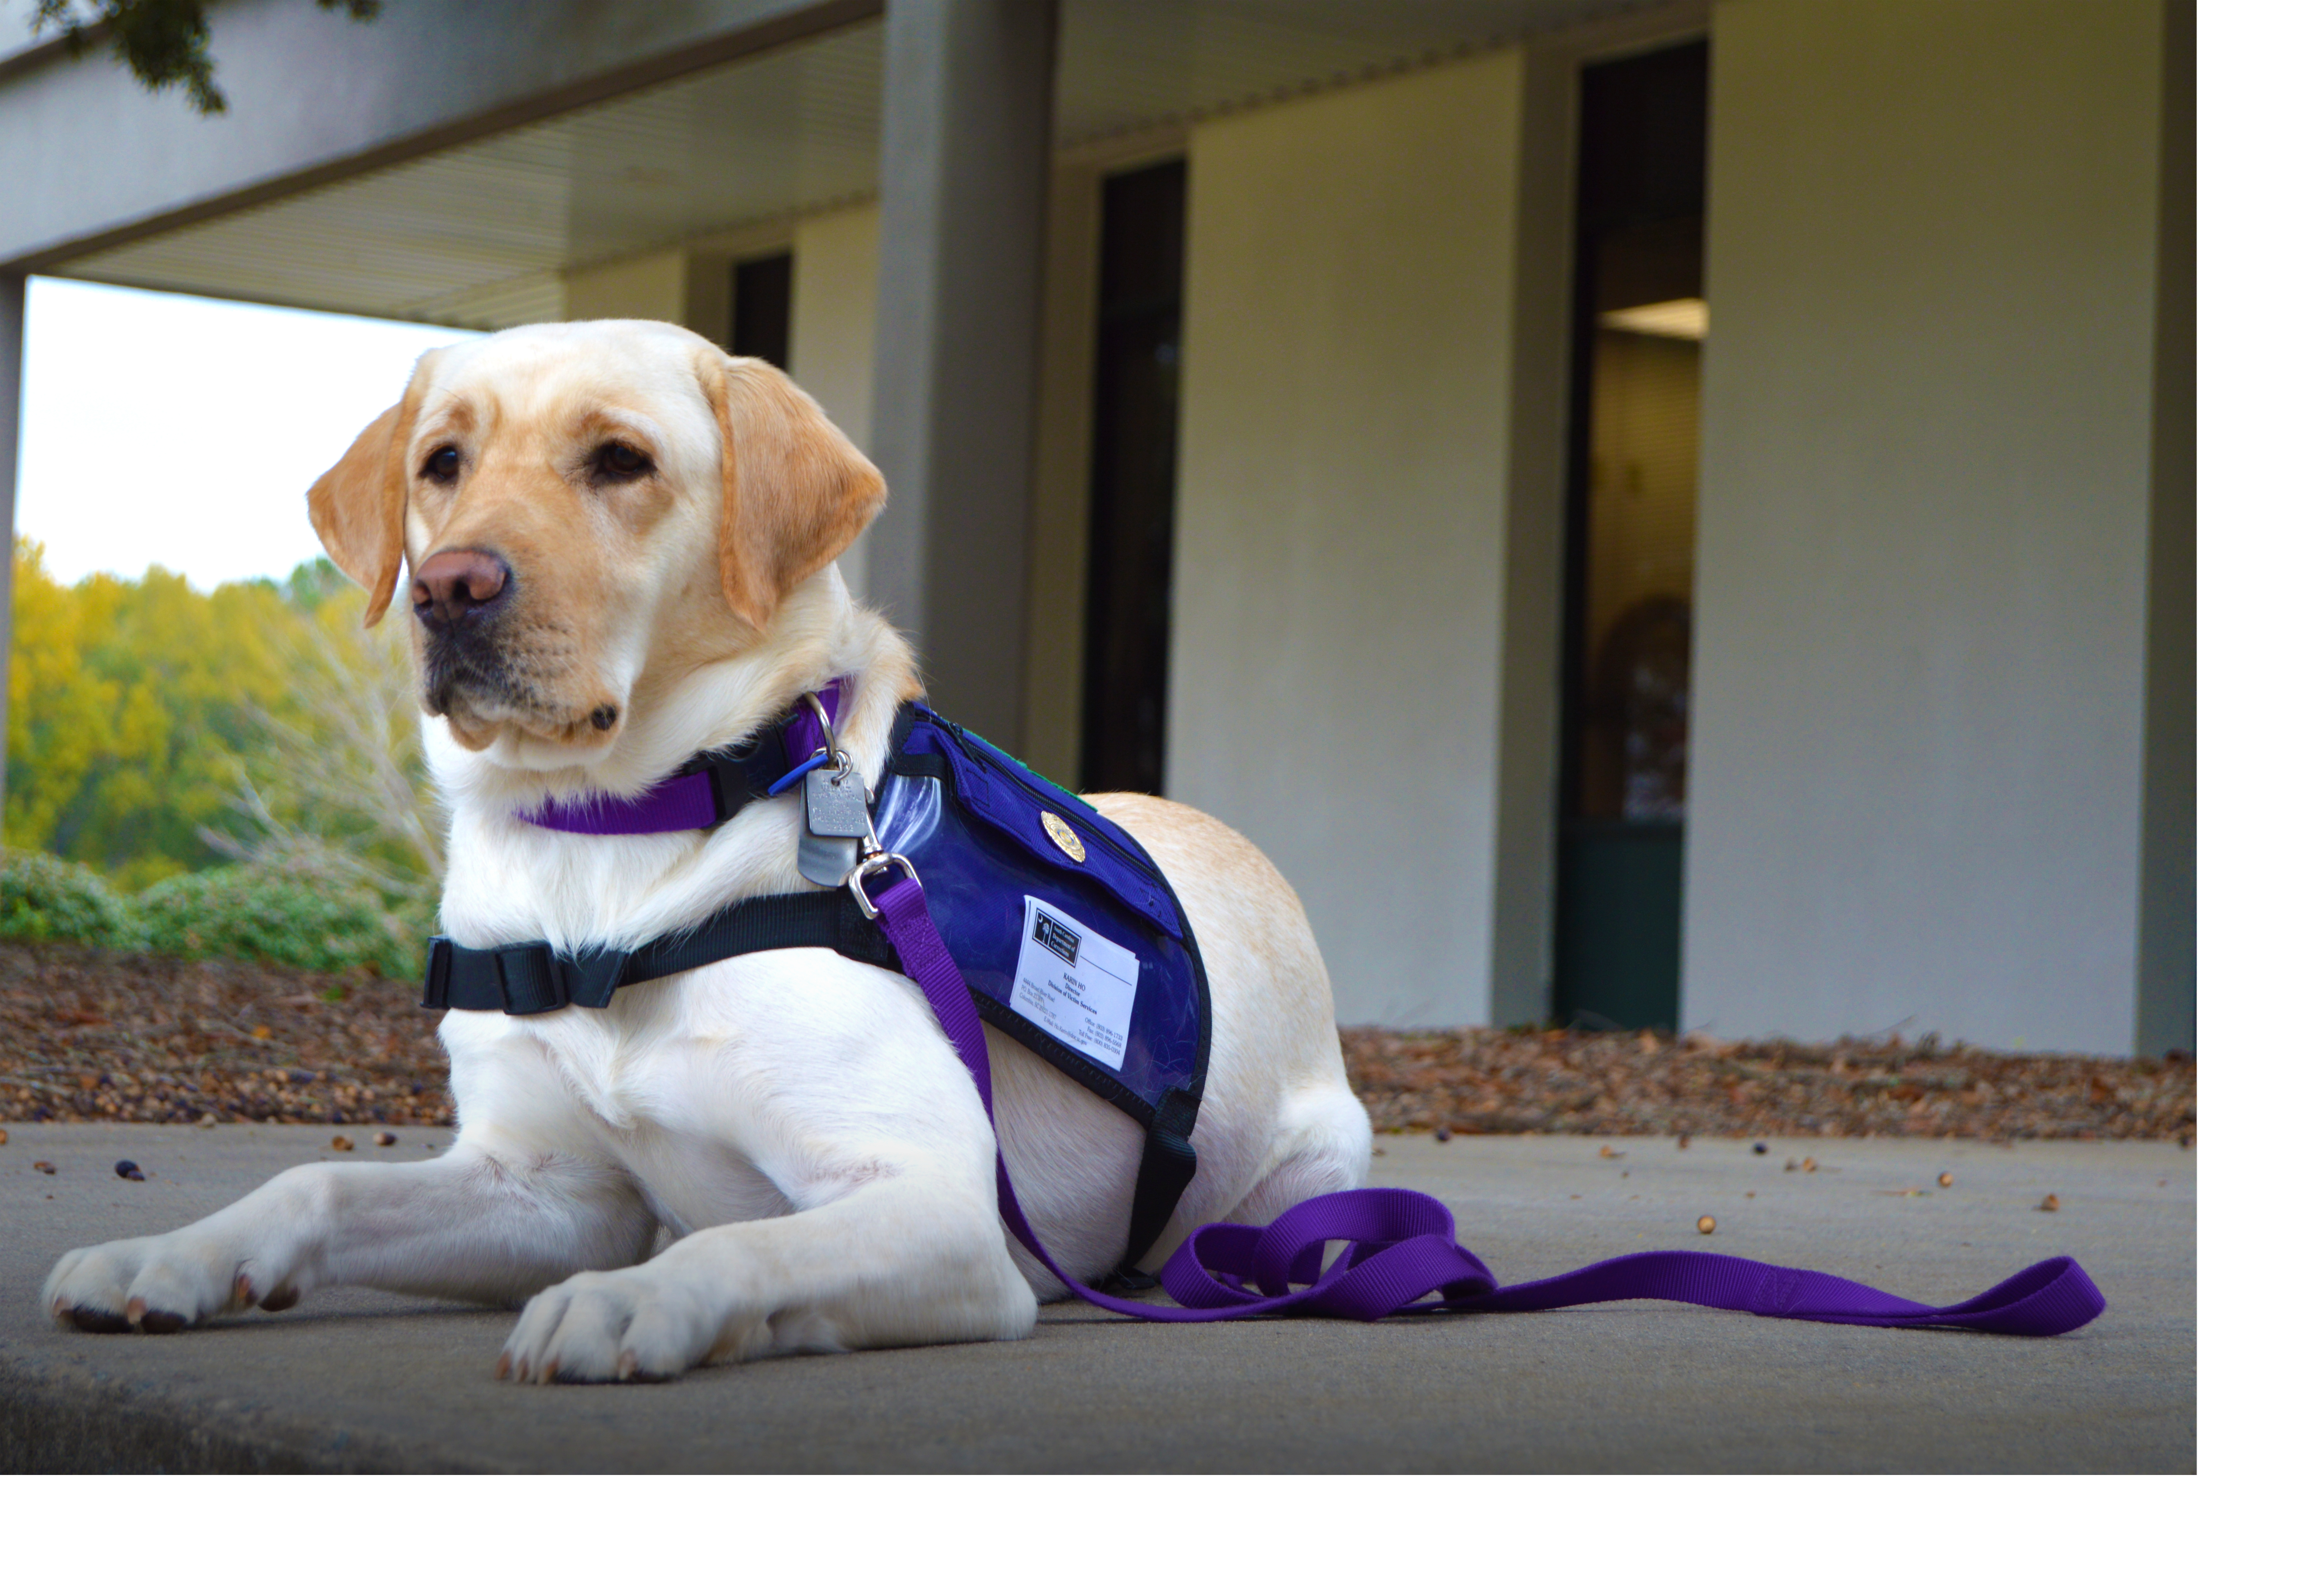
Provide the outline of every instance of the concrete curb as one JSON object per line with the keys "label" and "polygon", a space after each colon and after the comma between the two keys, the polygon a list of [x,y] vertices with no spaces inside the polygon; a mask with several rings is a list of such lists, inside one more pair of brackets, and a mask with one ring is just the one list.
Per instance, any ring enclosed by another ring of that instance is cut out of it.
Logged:
{"label": "concrete curb", "polygon": [[244,1407],[229,1414],[206,1411],[154,1388],[133,1388],[106,1375],[62,1378],[0,1360],[0,1471],[21,1473],[274,1473],[471,1471],[454,1459],[422,1454],[338,1432],[301,1434],[279,1415]]}

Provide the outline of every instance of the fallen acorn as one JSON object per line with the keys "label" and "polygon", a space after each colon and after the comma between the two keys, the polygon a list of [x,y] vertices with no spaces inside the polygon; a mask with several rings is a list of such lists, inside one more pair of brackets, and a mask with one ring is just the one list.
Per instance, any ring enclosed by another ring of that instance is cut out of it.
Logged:
{"label": "fallen acorn", "polygon": [[42,1160],[34,1162],[32,1166],[36,1171],[48,1176],[54,1176],[57,1172],[55,1166],[48,1161]]}
{"label": "fallen acorn", "polygon": [[1803,1159],[1802,1165],[1803,1171],[1811,1173],[1816,1172],[1818,1166],[1816,1158],[1810,1157]]}
{"label": "fallen acorn", "polygon": [[2056,1194],[2046,1194],[2036,1210],[2045,1212],[2056,1212],[2061,1210],[2061,1201]]}
{"label": "fallen acorn", "polygon": [[121,1179],[143,1183],[146,1176],[134,1161],[124,1158],[116,1162],[114,1166],[114,1173]]}
{"label": "fallen acorn", "polygon": [[396,1144],[398,1138],[392,1132],[383,1130],[375,1133],[373,1139],[375,1145],[382,1147],[391,1147]]}
{"label": "fallen acorn", "polygon": [[1710,1234],[1716,1231],[1716,1220],[1711,1215],[1703,1215],[1698,1219],[1696,1228],[1700,1233]]}
{"label": "fallen acorn", "polygon": [[1747,1191],[1745,1194],[1746,1199],[1756,1199],[1756,1191]]}
{"label": "fallen acorn", "polygon": [[354,1150],[354,1143],[350,1139],[343,1135],[335,1135],[331,1139],[330,1146],[333,1150],[344,1152]]}
{"label": "fallen acorn", "polygon": [[1939,1187],[1949,1188],[1954,1184],[1954,1176],[1949,1172],[1941,1172],[1938,1177]]}
{"label": "fallen acorn", "polygon": [[1687,1149],[1691,1144],[1691,1134],[1683,1132],[1679,1136],[1677,1141],[1677,1148],[1682,1150]]}
{"label": "fallen acorn", "polygon": [[8,1133],[5,1128],[0,1128],[0,1146],[5,1146],[8,1141]]}

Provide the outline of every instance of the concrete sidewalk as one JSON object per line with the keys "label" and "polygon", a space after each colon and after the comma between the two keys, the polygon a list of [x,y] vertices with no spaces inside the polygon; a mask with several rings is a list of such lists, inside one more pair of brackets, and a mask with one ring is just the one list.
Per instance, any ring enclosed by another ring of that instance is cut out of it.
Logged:
{"label": "concrete sidewalk", "polygon": [[[1077,1305],[1049,1309],[1030,1341],[784,1360],[698,1371],[669,1387],[520,1388],[494,1382],[490,1369],[513,1316],[345,1289],[177,1337],[87,1336],[53,1328],[35,1303],[46,1270],[68,1247],[174,1227],[226,1203],[285,1166],[320,1157],[429,1157],[450,1132],[404,1129],[398,1147],[329,1153],[330,1127],[10,1126],[0,1172],[0,1466],[15,1471],[238,1469],[606,1471],[2187,1471],[2195,1469],[2195,1154],[2169,1144],[1777,1140],[1759,1157],[1742,1141],[1644,1139],[1380,1138],[1375,1181],[1432,1191],[1456,1211],[1462,1241],[1513,1282],[1631,1250],[1695,1248],[1840,1273],[1924,1302],[1956,1301],[2061,1251],[2080,1258],[2111,1304],[2093,1325],[2051,1341],[1833,1327],[1645,1302],[1538,1314],[1361,1324],[1299,1321],[1187,1326],[1130,1324]],[[148,1171],[142,1185],[114,1177],[123,1157]],[[1784,1172],[1812,1155],[1819,1172]]]}

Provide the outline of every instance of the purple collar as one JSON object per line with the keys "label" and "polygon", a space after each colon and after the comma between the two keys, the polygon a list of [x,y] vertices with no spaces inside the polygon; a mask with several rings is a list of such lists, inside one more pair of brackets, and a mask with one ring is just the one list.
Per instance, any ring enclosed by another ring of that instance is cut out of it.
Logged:
{"label": "purple collar", "polygon": [[[782,717],[730,749],[697,754],[675,772],[634,798],[620,799],[599,795],[576,800],[550,799],[520,817],[537,826],[573,834],[597,835],[647,834],[709,828],[725,822],[750,802],[783,793],[827,759],[820,724],[802,698]],[[840,703],[844,683],[834,680],[815,694],[835,724],[841,718]]]}

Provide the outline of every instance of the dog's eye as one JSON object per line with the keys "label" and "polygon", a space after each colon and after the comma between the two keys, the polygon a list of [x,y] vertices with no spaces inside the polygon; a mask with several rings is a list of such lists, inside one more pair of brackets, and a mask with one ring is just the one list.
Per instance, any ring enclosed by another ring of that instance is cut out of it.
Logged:
{"label": "dog's eye", "polygon": [[462,458],[456,447],[446,446],[431,453],[421,465],[420,475],[428,480],[447,484],[456,480]]}
{"label": "dog's eye", "polygon": [[622,442],[608,442],[600,446],[591,456],[590,468],[593,480],[601,484],[632,482],[652,473],[655,466],[650,456]]}

